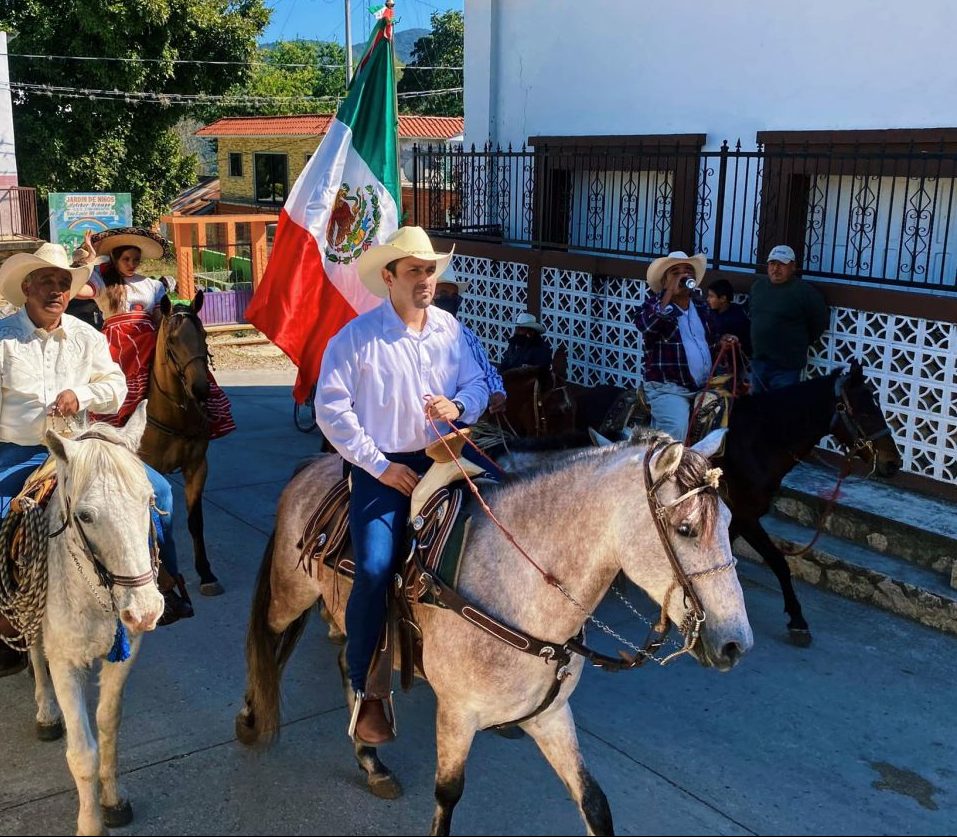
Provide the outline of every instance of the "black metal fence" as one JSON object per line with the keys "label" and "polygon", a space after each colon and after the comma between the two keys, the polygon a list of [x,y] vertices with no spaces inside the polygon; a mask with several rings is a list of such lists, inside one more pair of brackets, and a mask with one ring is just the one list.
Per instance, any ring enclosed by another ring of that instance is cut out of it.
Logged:
{"label": "black metal fence", "polygon": [[431,146],[415,148],[413,171],[413,221],[434,231],[510,244],[648,259],[679,249],[706,253],[713,269],[762,271],[772,245],[790,243],[806,276],[957,293],[957,152],[863,147],[744,150],[724,143],[716,152],[677,146],[561,146],[519,149]]}

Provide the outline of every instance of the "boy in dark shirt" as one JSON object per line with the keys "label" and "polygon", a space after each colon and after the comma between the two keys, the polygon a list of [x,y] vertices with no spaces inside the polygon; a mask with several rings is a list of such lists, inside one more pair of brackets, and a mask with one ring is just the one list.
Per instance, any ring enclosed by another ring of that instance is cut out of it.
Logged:
{"label": "boy in dark shirt", "polygon": [[730,282],[724,279],[718,279],[711,283],[707,292],[707,302],[712,314],[712,319],[716,333],[723,335],[732,335],[737,337],[746,356],[751,357],[751,325],[749,317],[742,306],[733,302],[733,288]]}

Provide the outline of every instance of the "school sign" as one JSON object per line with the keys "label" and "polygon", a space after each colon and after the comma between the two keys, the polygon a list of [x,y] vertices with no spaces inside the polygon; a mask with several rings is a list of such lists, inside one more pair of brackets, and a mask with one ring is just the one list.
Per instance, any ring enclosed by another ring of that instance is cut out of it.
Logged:
{"label": "school sign", "polygon": [[85,231],[100,232],[110,228],[132,226],[132,202],[130,193],[49,193],[50,235],[51,242],[62,244],[69,254],[83,240]]}

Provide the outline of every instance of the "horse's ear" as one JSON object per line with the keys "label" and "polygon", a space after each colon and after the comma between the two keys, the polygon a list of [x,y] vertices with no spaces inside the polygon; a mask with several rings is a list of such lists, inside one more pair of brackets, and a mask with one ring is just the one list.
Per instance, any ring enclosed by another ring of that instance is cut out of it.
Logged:
{"label": "horse's ear", "polygon": [[684,445],[676,442],[667,445],[664,449],[651,460],[650,467],[651,476],[654,483],[671,476],[677,471],[684,453]]}
{"label": "horse's ear", "polygon": [[202,308],[204,299],[204,293],[200,288],[196,293],[192,301],[191,305],[193,313],[198,314]]}
{"label": "horse's ear", "polygon": [[48,429],[45,435],[45,441],[46,445],[55,458],[60,462],[64,464],[68,464],[73,455],[77,443],[63,437]]}
{"label": "horse's ear", "polygon": [[147,400],[143,400],[137,406],[129,420],[120,432],[124,440],[125,445],[132,453],[136,454],[139,449],[141,440],[146,428],[147,420]]}
{"label": "horse's ear", "polygon": [[172,303],[168,295],[164,295],[160,302],[160,307],[161,311],[164,316],[169,316],[172,310]]}
{"label": "horse's ear", "polygon": [[552,366],[552,370],[555,376],[566,380],[568,371],[567,364],[567,351],[564,346],[560,346],[553,354]]}
{"label": "horse's ear", "polygon": [[720,428],[710,433],[691,447],[692,450],[700,454],[709,460],[716,455],[723,452],[724,443],[727,432],[727,428]]}
{"label": "horse's ear", "polygon": [[853,359],[850,361],[848,382],[852,385],[857,385],[863,383],[864,379],[863,368],[857,359]]}
{"label": "horse's ear", "polygon": [[588,433],[594,447],[601,447],[610,446],[614,444],[611,440],[599,433],[589,426]]}

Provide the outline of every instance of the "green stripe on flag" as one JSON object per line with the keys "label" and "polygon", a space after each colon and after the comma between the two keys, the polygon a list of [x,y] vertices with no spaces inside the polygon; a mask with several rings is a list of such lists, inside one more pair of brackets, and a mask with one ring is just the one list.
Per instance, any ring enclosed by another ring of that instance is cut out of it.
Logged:
{"label": "green stripe on flag", "polygon": [[399,174],[398,119],[393,43],[385,34],[386,27],[392,22],[384,19],[379,21],[371,35],[369,50],[360,62],[360,68],[350,85],[348,94],[337,114],[337,119],[351,129],[353,147],[392,196],[397,206],[401,207],[401,198]]}

